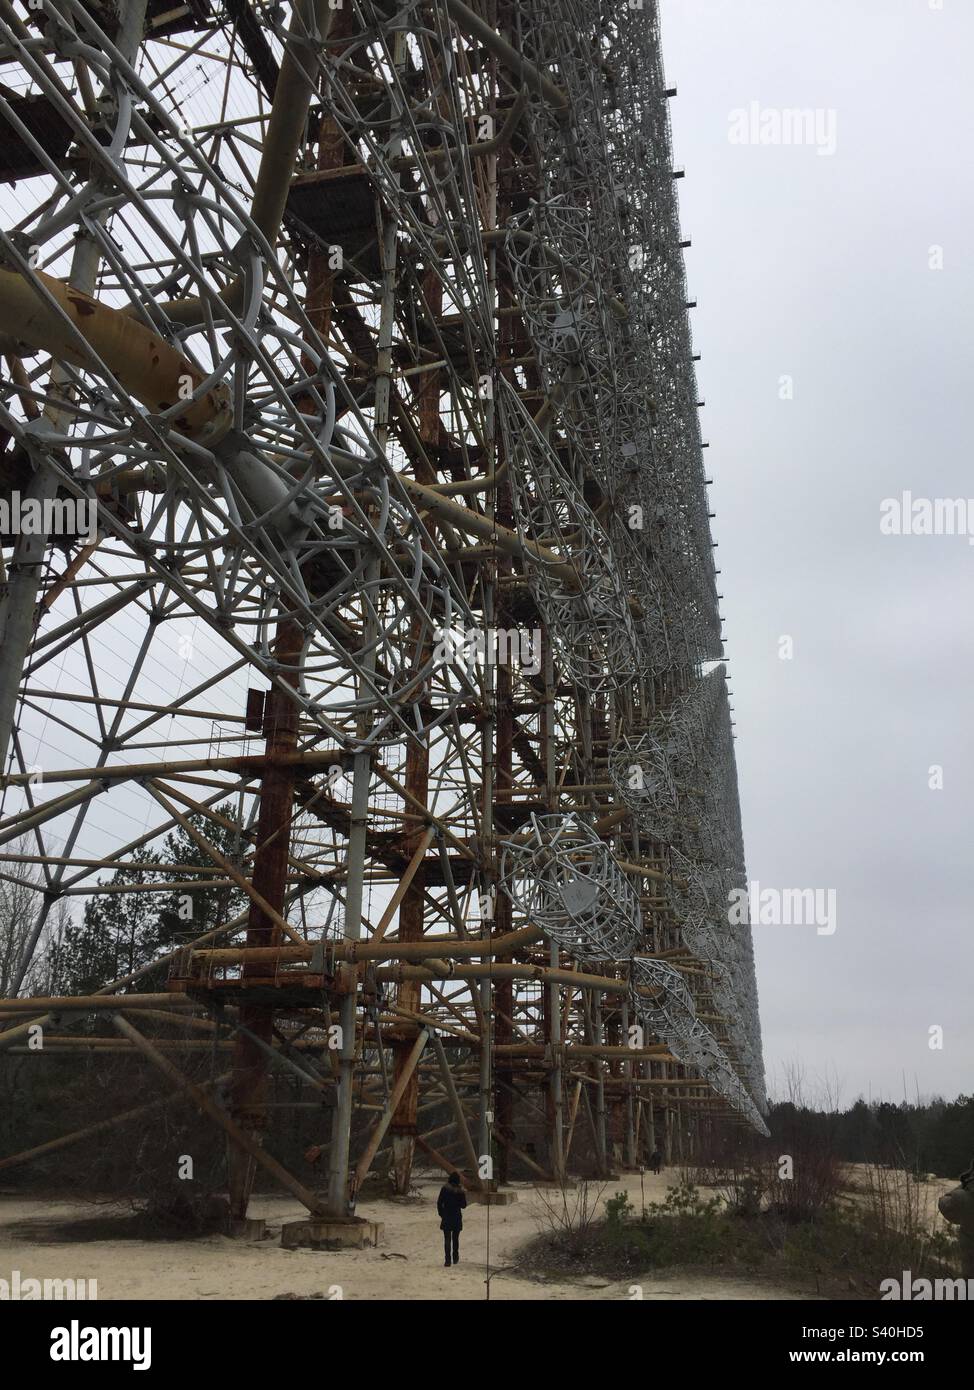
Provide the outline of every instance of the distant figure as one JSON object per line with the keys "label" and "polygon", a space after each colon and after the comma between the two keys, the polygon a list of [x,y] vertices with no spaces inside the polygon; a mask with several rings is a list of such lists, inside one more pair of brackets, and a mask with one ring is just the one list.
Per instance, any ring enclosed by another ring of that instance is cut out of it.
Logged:
{"label": "distant figure", "polygon": [[662,1155],[658,1149],[654,1149],[649,1159],[649,1164],[652,1172],[657,1175],[660,1173],[663,1160]]}
{"label": "distant figure", "polygon": [[440,1227],[444,1236],[445,1267],[451,1267],[451,1262],[455,1265],[459,1263],[459,1238],[462,1227],[462,1212],[468,1203],[462,1187],[460,1175],[455,1172],[449,1175],[448,1183],[441,1188],[437,1202],[437,1211],[440,1217]]}

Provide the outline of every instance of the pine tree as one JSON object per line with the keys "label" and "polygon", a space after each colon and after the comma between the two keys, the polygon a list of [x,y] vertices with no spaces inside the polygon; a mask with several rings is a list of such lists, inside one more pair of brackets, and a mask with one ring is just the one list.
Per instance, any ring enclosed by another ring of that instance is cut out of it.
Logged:
{"label": "pine tree", "polygon": [[[189,942],[242,911],[247,896],[235,887],[209,888],[206,884],[216,875],[183,868],[173,871],[172,865],[212,867],[212,861],[181,826],[166,837],[161,854],[142,853],[142,859],[159,867],[151,869],[117,869],[107,886],[143,885],[178,880],[194,886],[174,893],[130,892],[104,892],[88,900],[82,921],[67,927],[51,961],[51,976],[60,994],[91,994],[104,985],[137,972],[158,957],[166,955],[181,943]],[[239,855],[240,837],[238,829],[221,826],[199,813],[188,818],[225,857],[232,860]],[[142,977],[131,987],[138,992],[156,992],[164,987],[167,970],[164,962]],[[231,808],[225,805],[218,813],[232,821]]]}

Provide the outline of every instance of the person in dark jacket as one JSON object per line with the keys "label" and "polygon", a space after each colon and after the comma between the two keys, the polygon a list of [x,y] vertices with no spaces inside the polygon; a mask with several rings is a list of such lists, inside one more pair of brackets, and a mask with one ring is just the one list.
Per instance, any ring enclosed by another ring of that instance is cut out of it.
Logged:
{"label": "person in dark jacket", "polygon": [[662,1166],[662,1155],[658,1149],[654,1149],[650,1157],[649,1161],[651,1169],[654,1174],[659,1174]]}
{"label": "person in dark jacket", "polygon": [[455,1172],[449,1175],[448,1183],[441,1188],[437,1201],[437,1211],[440,1217],[440,1227],[444,1237],[445,1267],[451,1267],[451,1253],[453,1265],[459,1264],[459,1237],[462,1226],[462,1212],[467,1204],[466,1196],[461,1184],[460,1175]]}

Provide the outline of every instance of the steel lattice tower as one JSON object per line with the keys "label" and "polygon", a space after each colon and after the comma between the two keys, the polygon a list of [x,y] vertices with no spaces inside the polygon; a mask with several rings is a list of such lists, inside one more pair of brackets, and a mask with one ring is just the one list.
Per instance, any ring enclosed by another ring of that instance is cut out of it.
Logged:
{"label": "steel lattice tower", "polygon": [[[3,536],[0,871],[11,881],[42,874],[42,904],[0,1016],[0,1046],[21,1047],[31,1022],[46,1022],[50,1050],[89,1012],[102,1012],[170,1087],[185,1084],[138,1017],[143,1008],[218,1021],[235,1043],[229,1097],[206,1112],[228,1131],[232,1214],[242,1219],[259,1162],[321,1217],[344,1220],[382,1144],[398,1191],[407,1191],[415,1149],[487,1191],[514,1172],[562,1178],[586,1116],[601,1168],[682,1136],[694,1115],[718,1111],[763,1131],[763,1068],[750,928],[727,908],[746,880],[677,199],[656,6],[589,0],[297,0],[287,7],[253,0],[0,0],[1,236],[0,494],[56,528]],[[210,884],[245,892],[246,911],[166,953],[167,993],[126,993],[138,979],[106,980],[97,996],[61,1000],[19,993],[54,903],[96,895],[126,865],[135,892],[144,855],[179,826],[205,855]],[[276,1165],[266,1077],[297,1033],[334,1051],[311,1082],[330,1091],[327,1197]],[[228,801],[239,807],[239,853],[223,855],[201,825],[223,826]],[[83,537],[57,525],[75,502],[97,505],[97,535]],[[450,1106],[450,1132],[430,1143],[421,1117],[433,1100]],[[524,1148],[531,1116],[541,1116],[542,1144]]]}

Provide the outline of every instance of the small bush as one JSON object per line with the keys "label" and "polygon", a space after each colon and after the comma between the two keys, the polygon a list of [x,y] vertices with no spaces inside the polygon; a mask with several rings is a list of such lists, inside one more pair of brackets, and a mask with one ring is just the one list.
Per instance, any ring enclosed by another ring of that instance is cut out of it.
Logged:
{"label": "small bush", "polygon": [[613,1227],[620,1227],[631,1219],[635,1210],[626,1192],[619,1192],[605,1202],[606,1223]]}

